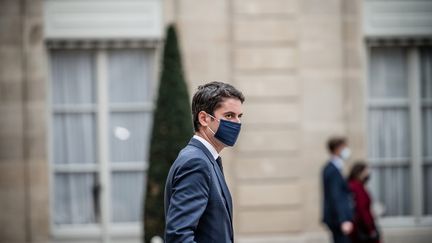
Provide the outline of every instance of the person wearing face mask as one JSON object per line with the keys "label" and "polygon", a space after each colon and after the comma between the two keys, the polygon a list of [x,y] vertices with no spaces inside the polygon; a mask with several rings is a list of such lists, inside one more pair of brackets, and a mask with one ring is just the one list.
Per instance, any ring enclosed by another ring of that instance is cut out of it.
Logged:
{"label": "person wearing face mask", "polygon": [[327,147],[330,154],[330,158],[322,170],[323,198],[323,221],[327,226],[331,232],[334,243],[351,243],[349,236],[353,229],[352,219],[353,219],[352,205],[349,187],[342,173],[345,161],[349,158],[350,154],[346,139],[341,137],[330,138],[327,144]]}
{"label": "person wearing face mask", "polygon": [[166,221],[165,234],[165,242],[170,243],[211,242],[230,243],[234,242],[233,219],[233,205],[231,195],[225,180],[222,161],[219,154],[226,147],[234,146],[239,135],[241,127],[242,105],[245,99],[242,93],[231,85],[220,82],[212,82],[199,87],[192,100],[192,112],[195,134],[185,148],[181,151],[171,167],[165,184],[165,217]]}
{"label": "person wearing face mask", "polygon": [[375,223],[374,218],[371,212],[371,198],[365,186],[370,177],[369,169],[366,163],[362,162],[356,162],[352,167],[348,179],[349,187],[352,193],[354,201],[354,227],[353,232],[351,235],[351,239],[353,243],[379,243],[380,239],[378,231]]}

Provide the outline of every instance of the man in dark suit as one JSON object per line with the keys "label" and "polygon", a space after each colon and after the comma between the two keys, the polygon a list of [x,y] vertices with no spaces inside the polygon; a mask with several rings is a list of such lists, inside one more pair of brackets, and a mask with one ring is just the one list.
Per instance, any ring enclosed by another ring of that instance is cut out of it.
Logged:
{"label": "man in dark suit", "polygon": [[332,233],[334,243],[349,243],[350,241],[348,235],[353,231],[352,217],[353,219],[352,205],[350,191],[346,181],[343,176],[342,172],[344,163],[350,155],[350,151],[347,145],[346,139],[344,138],[335,137],[329,140],[327,146],[331,155],[330,159],[324,167],[322,172],[323,192],[323,221],[328,227]]}
{"label": "man in dark suit", "polygon": [[212,82],[198,87],[192,101],[192,111],[195,134],[188,144],[179,154],[172,166],[168,175],[165,190],[165,212],[166,220],[165,239],[167,243],[179,242],[183,243],[196,242],[209,243],[214,242],[218,243],[233,242],[234,236],[232,219],[233,215],[233,206],[230,192],[225,181],[221,159],[219,155],[223,148],[234,145],[239,134],[241,125],[240,120],[242,113],[243,94],[231,85],[219,82]]}

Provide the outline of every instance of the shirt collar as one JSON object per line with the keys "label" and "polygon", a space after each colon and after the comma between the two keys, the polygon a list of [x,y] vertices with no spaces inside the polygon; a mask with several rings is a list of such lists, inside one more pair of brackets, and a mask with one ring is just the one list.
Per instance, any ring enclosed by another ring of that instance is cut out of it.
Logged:
{"label": "shirt collar", "polygon": [[338,169],[341,171],[343,170],[344,163],[342,159],[338,156],[332,156],[331,161],[336,167]]}
{"label": "shirt collar", "polygon": [[202,143],[210,152],[214,158],[216,160],[219,156],[218,152],[216,150],[208,141],[201,137],[197,135],[194,135],[193,138],[196,139]]}

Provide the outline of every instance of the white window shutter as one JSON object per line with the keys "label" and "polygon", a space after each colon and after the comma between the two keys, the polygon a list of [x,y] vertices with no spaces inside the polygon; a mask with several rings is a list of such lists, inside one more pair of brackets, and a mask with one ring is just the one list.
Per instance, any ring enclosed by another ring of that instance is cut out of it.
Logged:
{"label": "white window shutter", "polygon": [[161,0],[123,0],[119,1],[99,0],[45,0],[44,11],[45,38],[50,39],[159,39],[162,35],[162,31]]}
{"label": "white window shutter", "polygon": [[432,35],[432,1],[428,0],[366,0],[364,3],[364,26],[363,24],[364,32],[367,37],[403,37],[412,36],[416,37],[423,36],[428,36]]}

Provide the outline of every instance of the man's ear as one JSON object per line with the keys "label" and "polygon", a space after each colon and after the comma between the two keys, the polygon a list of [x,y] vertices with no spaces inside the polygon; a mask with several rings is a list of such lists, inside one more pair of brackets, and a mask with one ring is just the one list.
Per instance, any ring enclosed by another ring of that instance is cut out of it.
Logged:
{"label": "man's ear", "polygon": [[200,111],[198,114],[198,120],[201,126],[208,126],[208,117],[207,113],[203,112],[205,111]]}

